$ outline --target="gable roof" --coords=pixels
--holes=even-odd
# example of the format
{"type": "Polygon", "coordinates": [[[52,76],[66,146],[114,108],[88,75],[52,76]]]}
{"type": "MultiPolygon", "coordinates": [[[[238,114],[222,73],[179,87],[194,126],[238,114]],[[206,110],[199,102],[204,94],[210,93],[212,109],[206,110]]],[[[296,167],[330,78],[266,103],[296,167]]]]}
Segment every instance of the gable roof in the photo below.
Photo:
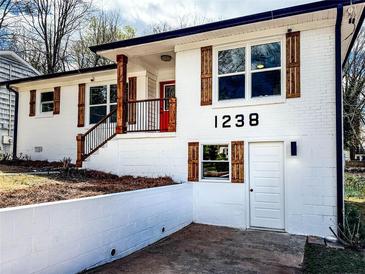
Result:
{"type": "Polygon", "coordinates": [[[202,33],[217,30],[243,25],[292,16],[308,13],[320,11],[328,9],[336,8],[341,1],[343,2],[343,5],[347,5],[363,3],[365,2],[365,0],[342,0],[337,1],[333,0],[321,1],[290,7],[274,10],[246,16],[234,18],[186,28],[166,32],[144,36],[134,38],[115,42],[92,46],[89,49],[96,53],[101,51],[112,50],[118,48],[128,47],[165,40],[202,33]]]}
{"type": "Polygon", "coordinates": [[[7,57],[9,57],[14,60],[22,64],[28,68],[32,71],[37,75],[40,75],[41,73],[33,67],[27,62],[14,52],[12,51],[0,51],[0,56],[7,57]]]}

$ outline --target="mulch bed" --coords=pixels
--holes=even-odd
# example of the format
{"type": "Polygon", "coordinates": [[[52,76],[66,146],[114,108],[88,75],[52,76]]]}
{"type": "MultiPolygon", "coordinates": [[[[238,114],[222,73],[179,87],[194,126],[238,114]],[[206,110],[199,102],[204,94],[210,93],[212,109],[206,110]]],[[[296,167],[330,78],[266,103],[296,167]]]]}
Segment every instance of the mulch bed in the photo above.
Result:
{"type": "Polygon", "coordinates": [[[115,175],[97,171],[89,170],[80,170],[72,168],[67,170],[62,170],[57,174],[51,174],[37,175],[47,178],[47,183],[26,188],[8,191],[0,191],[0,208],[34,204],[79,198],[121,192],[156,187],[176,184],[170,177],[149,178],[145,177],[124,176],[120,177],[115,175]]]}

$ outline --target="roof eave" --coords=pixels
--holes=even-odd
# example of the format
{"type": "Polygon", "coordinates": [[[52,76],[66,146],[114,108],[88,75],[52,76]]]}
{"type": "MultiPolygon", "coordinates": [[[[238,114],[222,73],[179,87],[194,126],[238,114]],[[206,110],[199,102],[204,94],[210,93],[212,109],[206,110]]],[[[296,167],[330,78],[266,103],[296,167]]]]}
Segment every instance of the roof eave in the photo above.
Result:
{"type": "MultiPolygon", "coordinates": [[[[236,18],[210,23],[202,25],[185,28],[161,33],[144,36],[134,38],[110,43],[92,46],[90,48],[93,52],[98,53],[98,52],[139,45],[186,36],[212,31],[236,26],[249,24],[292,16],[335,8],[337,7],[338,1],[320,1],[307,4],[284,8],[236,18]]],[[[344,5],[363,3],[365,0],[345,0],[344,5]]]]}

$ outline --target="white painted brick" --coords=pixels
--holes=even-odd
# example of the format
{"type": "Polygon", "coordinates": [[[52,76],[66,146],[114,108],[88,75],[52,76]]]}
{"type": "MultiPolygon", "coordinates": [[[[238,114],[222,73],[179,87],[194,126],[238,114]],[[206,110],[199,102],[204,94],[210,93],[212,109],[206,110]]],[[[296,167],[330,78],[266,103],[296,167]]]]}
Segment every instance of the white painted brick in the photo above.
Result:
{"type": "Polygon", "coordinates": [[[0,209],[0,221],[10,221],[6,225],[1,222],[0,244],[0,273],[75,273],[96,265],[104,263],[129,254],[174,232],[191,223],[193,219],[193,207],[192,202],[193,190],[190,184],[179,185],[162,187],[89,198],[79,200],[59,202],[8,209],[0,209]],[[26,231],[36,223],[45,225],[42,231],[47,231],[47,233],[30,233],[26,231]],[[20,236],[8,241],[7,238],[12,237],[13,227],[17,227],[17,232],[20,236]],[[126,208],[121,207],[115,207],[116,204],[124,205],[126,200],[133,205],[126,208]],[[118,256],[111,257],[110,253],[112,248],[116,248],[118,256]],[[144,200],[148,200],[149,207],[138,206],[144,200]],[[166,226],[166,233],[161,232],[162,226],[166,226]],[[180,202],[185,205],[181,207],[176,201],[180,202]],[[95,217],[91,213],[95,208],[95,217]],[[70,218],[66,217],[70,211],[70,218]],[[154,212],[153,216],[149,212],[154,212]]]}

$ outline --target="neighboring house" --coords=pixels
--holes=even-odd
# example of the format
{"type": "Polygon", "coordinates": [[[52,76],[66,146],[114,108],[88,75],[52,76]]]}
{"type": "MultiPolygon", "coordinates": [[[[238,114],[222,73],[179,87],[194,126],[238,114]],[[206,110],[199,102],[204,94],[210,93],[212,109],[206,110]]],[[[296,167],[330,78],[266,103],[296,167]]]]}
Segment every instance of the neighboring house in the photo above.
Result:
{"type": "Polygon", "coordinates": [[[5,83],[19,92],[18,142],[17,151],[29,155],[34,159],[47,159],[54,162],[68,156],[80,166],[123,175],[146,176],[170,176],[178,182],[193,181],[194,222],[242,228],[259,228],[279,230],[297,234],[330,235],[329,226],[334,227],[343,220],[343,149],[341,79],[342,65],[346,60],[364,18],[364,1],[323,1],[162,33],[91,47],[92,51],[118,64],[10,81],[5,83]]]}
{"type": "MultiPolygon", "coordinates": [[[[12,153],[12,148],[14,124],[15,96],[16,95],[5,87],[0,85],[0,154],[8,154],[12,153]]],[[[40,73],[31,66],[16,54],[11,51],[0,51],[0,82],[4,81],[28,77],[38,75],[40,73]]]]}

